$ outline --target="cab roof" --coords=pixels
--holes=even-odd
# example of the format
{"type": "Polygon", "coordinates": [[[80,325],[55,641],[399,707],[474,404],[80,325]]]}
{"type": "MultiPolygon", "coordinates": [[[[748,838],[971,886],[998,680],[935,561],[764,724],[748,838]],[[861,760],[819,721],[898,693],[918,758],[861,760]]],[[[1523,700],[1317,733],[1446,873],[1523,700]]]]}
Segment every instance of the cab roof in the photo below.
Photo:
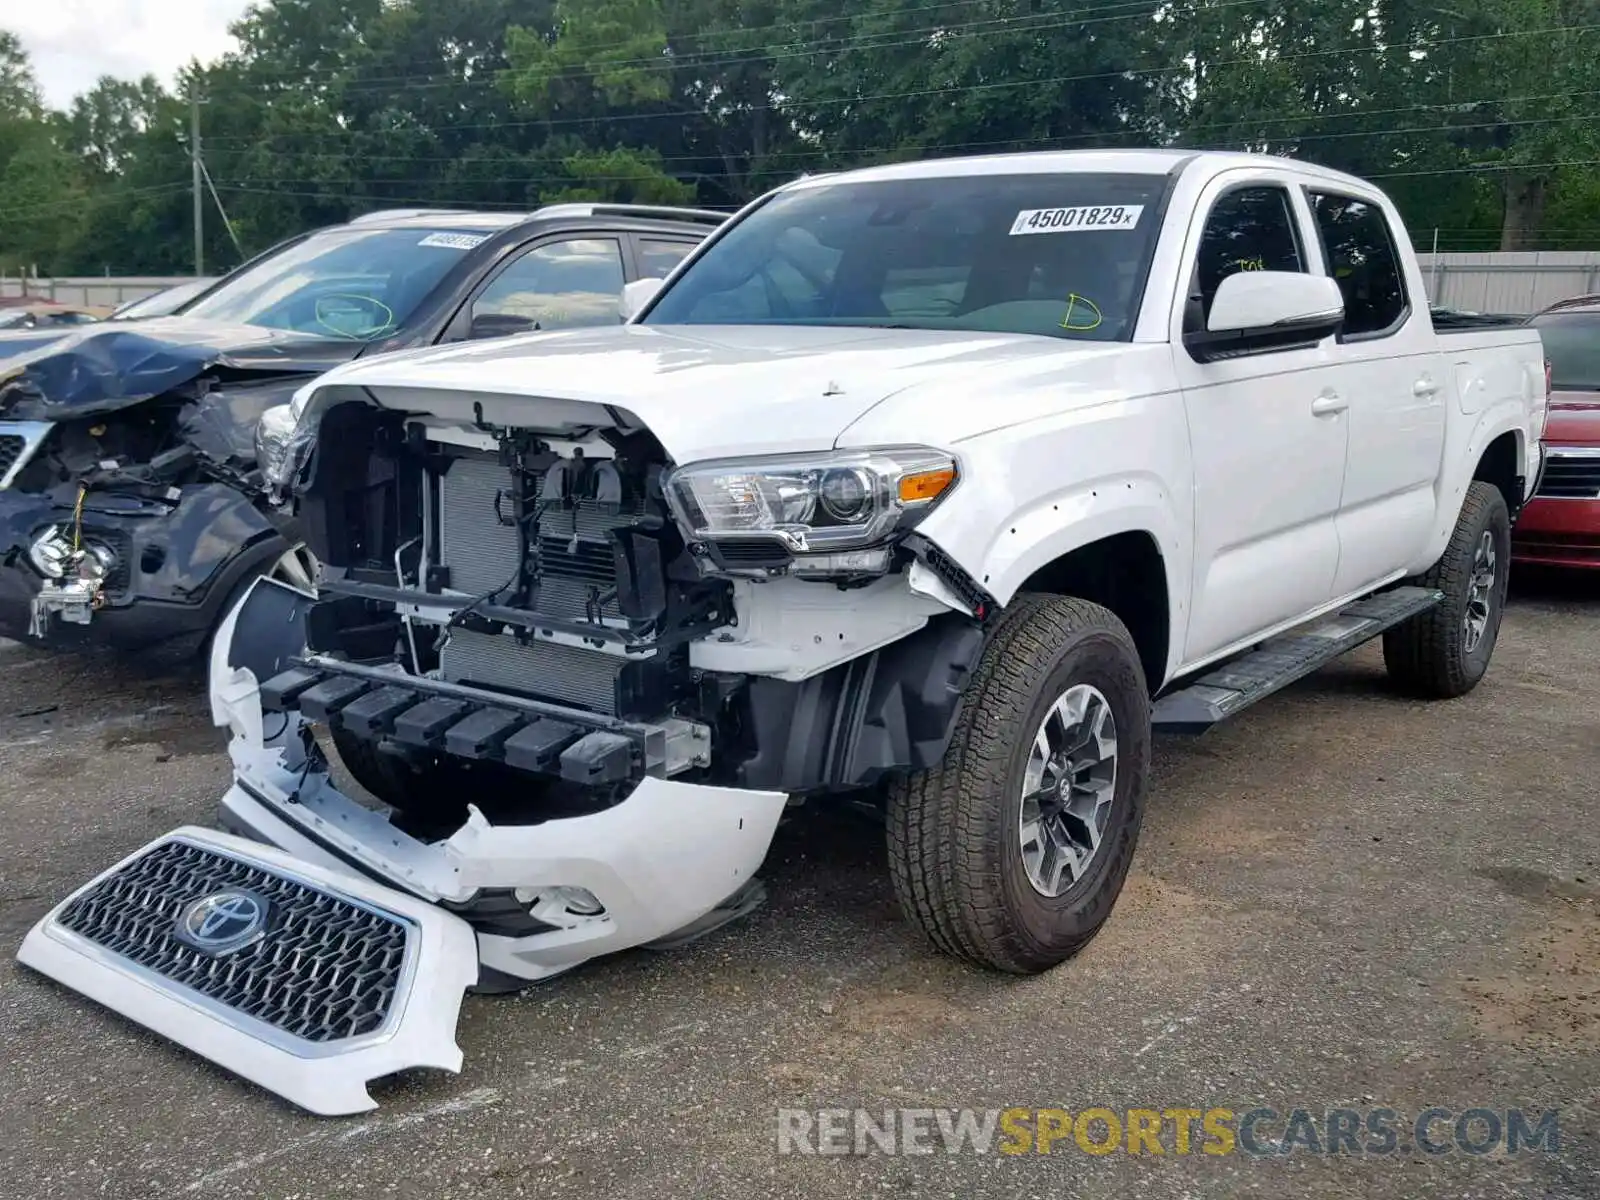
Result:
{"type": "Polygon", "coordinates": [[[378,210],[354,218],[344,224],[328,228],[372,228],[427,229],[496,232],[535,221],[581,220],[590,219],[661,221],[686,223],[704,226],[709,230],[727,219],[728,214],[706,209],[668,206],[594,203],[561,203],[530,210],[507,212],[419,208],[378,210]]]}
{"type": "Polygon", "coordinates": [[[1268,166],[1369,188],[1374,185],[1351,175],[1295,159],[1279,156],[1210,151],[1196,151],[1180,149],[1048,150],[942,158],[891,164],[802,178],[788,185],[792,189],[824,187],[843,182],[929,179],[995,175],[1094,173],[1165,175],[1178,171],[1200,170],[1213,175],[1232,168],[1268,166]]]}

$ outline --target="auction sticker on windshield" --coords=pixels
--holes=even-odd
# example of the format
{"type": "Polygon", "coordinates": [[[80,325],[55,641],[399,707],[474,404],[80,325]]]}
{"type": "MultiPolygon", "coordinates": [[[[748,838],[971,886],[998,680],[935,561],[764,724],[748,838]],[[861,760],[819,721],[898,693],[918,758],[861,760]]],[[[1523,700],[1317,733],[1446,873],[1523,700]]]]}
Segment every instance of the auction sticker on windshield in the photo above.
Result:
{"type": "Polygon", "coordinates": [[[432,233],[423,238],[417,245],[424,247],[438,247],[465,250],[470,250],[487,240],[487,235],[459,233],[432,233]]]}
{"type": "Polygon", "coordinates": [[[1128,230],[1136,227],[1143,211],[1144,205],[1120,206],[1083,206],[1019,211],[1009,232],[1013,235],[1108,230],[1128,230]]]}

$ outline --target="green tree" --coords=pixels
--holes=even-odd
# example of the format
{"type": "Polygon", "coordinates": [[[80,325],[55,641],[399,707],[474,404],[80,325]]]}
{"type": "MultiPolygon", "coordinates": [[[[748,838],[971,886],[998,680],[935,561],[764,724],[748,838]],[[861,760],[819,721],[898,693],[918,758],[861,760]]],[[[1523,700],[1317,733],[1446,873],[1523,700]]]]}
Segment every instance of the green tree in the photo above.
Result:
{"type": "MultiPolygon", "coordinates": [[[[186,271],[190,266],[189,97],[200,97],[205,161],[245,252],[376,207],[427,205],[526,208],[564,197],[735,205],[802,173],[934,154],[1152,144],[1246,149],[1304,158],[1376,178],[1393,194],[1426,249],[1437,227],[1444,248],[1582,246],[1583,230],[1600,230],[1600,93],[1594,85],[1600,0],[1145,0],[859,0],[450,0],[258,0],[234,27],[239,49],[210,64],[191,64],[173,93],[148,80],[103,80],[59,115],[46,112],[18,39],[0,31],[0,262],[87,271],[186,271]]],[[[238,251],[208,202],[206,260],[213,268],[237,261],[238,251]]]]}
{"type": "Polygon", "coordinates": [[[0,270],[50,269],[81,196],[70,160],[58,143],[56,126],[49,120],[26,52],[14,35],[0,29],[0,270]]]}

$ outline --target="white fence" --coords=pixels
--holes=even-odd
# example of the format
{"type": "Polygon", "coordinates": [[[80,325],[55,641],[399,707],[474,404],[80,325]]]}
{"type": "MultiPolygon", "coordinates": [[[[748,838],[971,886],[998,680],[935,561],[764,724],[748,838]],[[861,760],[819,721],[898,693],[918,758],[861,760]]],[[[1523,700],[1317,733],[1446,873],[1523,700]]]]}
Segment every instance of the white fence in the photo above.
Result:
{"type": "Polygon", "coordinates": [[[1419,255],[1431,302],[1467,311],[1510,314],[1533,313],[1556,301],[1580,295],[1600,294],[1600,251],[1545,251],[1537,252],[1458,253],[1424,254],[1419,255]]]}
{"type": "Polygon", "coordinates": [[[169,277],[146,276],[138,277],[70,277],[48,278],[10,276],[0,273],[0,299],[29,298],[73,305],[113,307],[187,281],[192,277],[187,276],[169,277]]]}

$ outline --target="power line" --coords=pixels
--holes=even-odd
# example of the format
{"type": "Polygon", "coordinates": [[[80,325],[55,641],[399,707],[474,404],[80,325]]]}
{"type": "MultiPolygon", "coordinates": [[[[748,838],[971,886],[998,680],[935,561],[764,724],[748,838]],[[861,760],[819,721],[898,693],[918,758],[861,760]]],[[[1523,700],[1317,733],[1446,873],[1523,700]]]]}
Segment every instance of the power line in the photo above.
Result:
{"type": "Polygon", "coordinates": [[[235,249],[242,258],[247,257],[234,226],[217,192],[216,186],[202,159],[200,163],[200,169],[211,196],[222,218],[227,232],[233,244],[235,249]]]}
{"type": "MultiPolygon", "coordinates": [[[[1042,78],[1030,78],[820,99],[801,104],[789,102],[747,106],[741,112],[798,110],[805,111],[886,100],[911,99],[1108,80],[1166,76],[1187,73],[1191,68],[1187,65],[1153,68],[1135,68],[1042,78]]],[[[605,124],[707,115],[700,109],[673,109],[654,112],[597,115],[592,117],[552,118],[526,121],[450,124],[450,131],[485,128],[498,129],[605,124]]],[[[1383,52],[1394,47],[1344,47],[1293,54],[1221,60],[1208,64],[1212,70],[1236,66],[1261,66],[1355,54],[1383,52]]],[[[1454,37],[1406,47],[1406,52],[1503,39],[1597,30],[1600,23],[1454,37]]],[[[295,136],[323,138],[352,136],[349,132],[212,137],[211,142],[250,142],[254,144],[295,136]]],[[[487,86],[466,81],[461,86],[487,86]]]]}
{"type": "MultiPolygon", "coordinates": [[[[324,182],[337,185],[406,186],[426,185],[439,186],[570,184],[580,182],[579,177],[570,174],[524,176],[498,176],[490,180],[453,180],[445,178],[340,177],[333,179],[281,179],[277,180],[241,179],[239,185],[258,185],[274,183],[313,184],[324,182]]],[[[1300,142],[1352,137],[1379,138],[1421,132],[1455,131],[1510,126],[1526,127],[1568,123],[1574,121],[1600,121],[1600,111],[1558,118],[1544,118],[1513,122],[1497,122],[1474,125],[1415,126],[1376,130],[1342,131],[1337,133],[1297,135],[1282,140],[1300,142]]],[[[921,147],[929,151],[947,151],[973,148],[978,145],[1012,145],[1023,142],[1042,147],[1042,143],[1059,139],[1027,139],[1023,138],[987,143],[945,143],[921,147]]],[[[640,182],[659,178],[661,173],[651,172],[626,175],[607,175],[608,179],[620,182],[640,182]]],[[[906,147],[877,148],[856,150],[852,156],[860,159],[906,147]]],[[[1233,146],[1213,144],[1193,149],[1228,150],[1233,146]]],[[[711,156],[682,156],[691,161],[702,161],[711,156]]],[[[818,155],[832,153],[825,150],[797,152],[818,155]]]]}
{"type": "MultiPolygon", "coordinates": [[[[1093,6],[1064,12],[1045,12],[929,26],[919,29],[884,30],[880,32],[832,35],[817,40],[818,49],[833,49],[824,43],[850,43],[879,37],[942,34],[970,27],[1021,21],[1051,19],[1076,26],[1110,21],[1147,19],[1157,22],[1161,5],[1150,0],[1124,0],[1120,3],[1093,6]]],[[[867,19],[889,19],[912,14],[972,6],[972,0],[959,0],[928,5],[908,5],[891,12],[854,13],[822,18],[804,18],[729,31],[668,34],[668,43],[705,41],[735,32],[746,34],[777,31],[792,32],[800,27],[867,19]]],[[[622,66],[667,69],[704,65],[679,56],[666,63],[664,55],[575,65],[563,69],[583,74],[601,65],[610,70],[622,66]]],[[[389,83],[416,86],[454,86],[463,81],[459,78],[445,79],[435,76],[402,75],[359,79],[350,86],[389,83]],[[439,79],[436,85],[425,81],[439,79]]],[[[770,55],[760,47],[753,45],[729,51],[701,51],[696,54],[715,63],[717,54],[750,55],[738,60],[722,60],[716,65],[733,65],[747,61],[762,61],[770,55]]],[[[291,86],[320,75],[339,75],[345,68],[307,68],[292,78],[286,76],[276,81],[291,86]]],[[[1257,5],[1263,0],[1222,0],[1209,6],[1208,11],[1257,5]]],[[[480,74],[491,76],[520,73],[517,68],[492,68],[480,74]]]]}
{"type": "MultiPolygon", "coordinates": [[[[1313,119],[1321,121],[1346,120],[1411,112],[1461,110],[1484,104],[1515,104],[1600,95],[1599,89],[1500,97],[1496,96],[1379,108],[1350,108],[1343,111],[1324,111],[1310,110],[1275,116],[1257,116],[1185,126],[1185,131],[1233,128],[1243,125],[1275,125],[1313,119]]],[[[370,155],[361,150],[360,157],[365,161],[440,161],[444,162],[487,161],[464,159],[462,155],[420,156],[392,156],[370,155]]],[[[345,132],[268,135],[281,138],[300,136],[317,139],[385,136],[387,131],[350,130],[345,132]]],[[[544,120],[451,125],[450,129],[497,130],[545,125],[544,120]]],[[[1093,140],[1109,135],[1104,133],[1085,133],[1072,135],[1060,135],[1042,140],[1061,141],[1093,140]]],[[[963,143],[958,145],[972,147],[1013,144],[1019,138],[1007,138],[963,143]]],[[[344,160],[350,153],[332,151],[319,154],[301,151],[299,157],[317,157],[344,160]]],[[[829,152],[819,149],[777,153],[766,157],[815,156],[829,152]]],[[[716,155],[686,155],[667,158],[662,161],[695,161],[716,155]]],[[[259,143],[261,138],[214,138],[210,141],[243,140],[259,143]]],[[[876,99],[882,97],[870,96],[862,99],[876,99]]],[[[1055,82],[1046,78],[1041,83],[1055,82]]]]}
{"type": "MultiPolygon", "coordinates": [[[[1517,170],[1525,171],[1600,164],[1600,159],[1524,163],[1492,161],[1454,168],[1368,173],[1364,177],[1369,180],[1407,178],[1517,170]]],[[[275,181],[246,179],[221,189],[255,194],[307,196],[334,199],[359,199],[395,203],[429,204],[438,202],[437,197],[402,197],[353,193],[312,192],[265,188],[260,186],[275,181]]],[[[418,186],[445,187],[457,186],[446,180],[412,178],[387,180],[341,178],[326,181],[329,185],[352,187],[418,186]]],[[[497,184],[579,186],[584,180],[572,175],[505,178],[485,182],[497,184]]],[[[659,174],[606,175],[607,182],[644,182],[662,178],[659,174]]],[[[287,184],[315,184],[324,181],[287,179],[280,181],[287,184]]],[[[501,207],[525,207],[527,206],[501,203],[501,207]]],[[[949,148],[934,146],[933,150],[949,148]]]]}
{"type": "MultiPolygon", "coordinates": [[[[440,203],[438,197],[398,196],[329,192],[325,190],[312,191],[283,188],[266,188],[241,184],[222,183],[217,186],[220,192],[263,196],[307,198],[334,201],[370,202],[384,205],[397,204],[436,205],[440,203]]],[[[538,206],[523,203],[473,200],[473,207],[532,212],[538,206]]],[[[571,186],[577,181],[567,176],[563,181],[571,186]]],[[[284,181],[289,182],[316,182],[312,181],[284,181]]],[[[351,181],[333,181],[342,184],[351,181]]],[[[409,182],[433,182],[429,181],[404,181],[409,182]]]]}
{"type": "Polygon", "coordinates": [[[1502,161],[1481,163],[1457,168],[1435,169],[1401,172],[1368,173],[1365,177],[1370,180],[1400,178],[1410,178],[1517,170],[1522,171],[1546,170],[1567,167],[1600,165],[1600,159],[1583,159],[1526,163],[1502,161]]]}
{"type": "Polygon", "coordinates": [[[190,137],[190,151],[192,183],[193,264],[195,277],[204,275],[203,258],[203,221],[204,201],[202,191],[202,156],[200,113],[201,98],[196,83],[190,82],[190,106],[191,112],[190,137]]]}
{"type": "MultiPolygon", "coordinates": [[[[1399,127],[1328,132],[1262,135],[1270,141],[1275,135],[1279,140],[1296,142],[1387,137],[1411,133],[1450,132],[1511,127],[1529,127],[1600,119],[1600,112],[1559,117],[1399,127]]],[[[1093,141],[1120,136],[1115,130],[1037,138],[1026,136],[920,147],[913,145],[866,147],[851,152],[860,156],[906,149],[969,149],[1011,145],[1093,141]]],[[[291,153],[285,156],[301,161],[347,162],[353,157],[364,163],[396,163],[401,165],[473,162],[458,155],[375,155],[364,153],[316,152],[291,153]]],[[[836,153],[830,149],[819,147],[769,153],[758,160],[762,166],[792,159],[809,161],[836,153]]],[[[1257,122],[1247,118],[1184,127],[1183,136],[1202,130],[1247,128],[1257,122]]],[[[718,159],[716,153],[659,156],[662,164],[703,162],[718,159]]],[[[1586,92],[1565,92],[1542,98],[1570,98],[1600,96],[1599,89],[1586,92]]],[[[1322,118],[1324,114],[1306,113],[1291,117],[1271,118],[1274,123],[1322,118]]],[[[1453,105],[1418,105],[1386,112],[1458,107],[1453,105]]],[[[1384,115],[1384,109],[1365,113],[1328,115],[1384,115]]],[[[488,182],[507,182],[512,180],[499,178],[488,182]]],[[[1213,142],[1212,148],[1227,148],[1213,142]]],[[[1235,141],[1256,140],[1243,137],[1235,141]]],[[[1462,103],[1484,103],[1488,100],[1462,103]]]]}
{"type": "MultiPolygon", "coordinates": [[[[834,37],[796,50],[751,49],[731,52],[735,57],[717,57],[718,52],[702,52],[699,58],[657,55],[646,58],[581,62],[558,69],[555,78],[575,78],[625,67],[644,73],[730,67],[755,62],[770,62],[852,50],[877,50],[926,45],[931,38],[949,39],[1044,32],[1106,23],[1145,20],[1161,25],[1161,6],[1143,1],[1110,6],[1139,10],[1118,14],[1090,8],[1067,13],[1048,12],[834,37]]],[[[1584,31],[1597,26],[1581,25],[1527,30],[1507,30],[1420,42],[1341,47],[1297,55],[1265,55],[1211,65],[1251,65],[1310,57],[1394,51],[1411,52],[1466,42],[1584,31]]],[[[494,86],[497,77],[522,74],[518,67],[489,69],[478,79],[401,76],[358,78],[340,87],[341,92],[358,94],[367,89],[388,90],[384,85],[403,84],[409,89],[476,87],[494,86]]],[[[1262,0],[1221,0],[1208,6],[1207,13],[1259,4],[1262,0]]],[[[1187,67],[1118,71],[1109,75],[1181,72],[1187,67]]],[[[305,79],[286,76],[277,81],[289,87],[302,86],[305,79]]],[[[875,13],[866,17],[899,15],[875,13]]]]}
{"type": "MultiPolygon", "coordinates": [[[[1093,25],[1140,20],[1158,23],[1152,4],[1141,4],[1143,11],[1116,15],[1081,16],[1046,13],[986,19],[962,23],[836,37],[791,50],[765,49],[733,52],[732,57],[711,52],[683,58],[662,56],[629,60],[585,62],[563,66],[554,74],[556,79],[577,79],[600,71],[628,67],[641,74],[712,69],[813,57],[817,55],[925,46],[933,39],[951,40],[1000,35],[1025,35],[1093,25]]],[[[354,80],[348,89],[358,91],[369,86],[406,81],[402,79],[372,80],[354,80]]],[[[1261,0],[1223,0],[1212,7],[1220,9],[1257,5],[1261,0]]],[[[462,86],[460,80],[442,80],[411,85],[420,88],[445,88],[462,86]]],[[[484,74],[491,76],[515,76],[523,73],[517,68],[499,68],[484,74]]],[[[476,87],[494,83],[493,79],[473,81],[476,87]]]]}

